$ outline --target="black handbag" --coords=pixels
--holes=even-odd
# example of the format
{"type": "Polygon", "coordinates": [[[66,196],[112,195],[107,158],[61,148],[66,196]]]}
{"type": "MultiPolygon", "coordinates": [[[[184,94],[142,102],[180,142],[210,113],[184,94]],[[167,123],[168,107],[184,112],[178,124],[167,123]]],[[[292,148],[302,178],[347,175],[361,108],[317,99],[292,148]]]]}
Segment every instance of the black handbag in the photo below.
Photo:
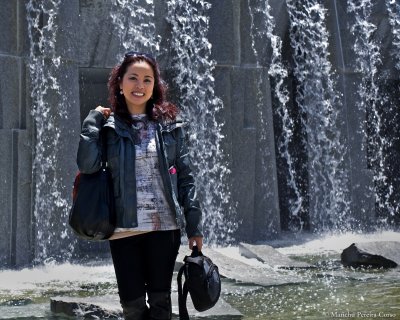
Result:
{"type": "Polygon", "coordinates": [[[107,161],[107,151],[106,134],[105,130],[101,130],[100,134],[101,140],[101,166],[100,170],[92,174],[84,174],[79,172],[75,178],[73,190],[73,204],[69,214],[69,224],[76,235],[83,239],[99,241],[108,239],[114,232],[116,221],[115,205],[112,180],[107,161]]]}
{"type": "Polygon", "coordinates": [[[202,252],[198,250],[197,246],[194,246],[191,255],[184,258],[184,264],[180,269],[177,276],[178,290],[178,299],[180,320],[188,320],[189,317],[186,305],[187,297],[189,292],[195,309],[200,312],[205,311],[213,307],[217,302],[220,296],[221,290],[221,281],[218,267],[214,264],[210,258],[202,254],[202,252]],[[185,277],[185,281],[182,287],[182,273],[185,277]]]}

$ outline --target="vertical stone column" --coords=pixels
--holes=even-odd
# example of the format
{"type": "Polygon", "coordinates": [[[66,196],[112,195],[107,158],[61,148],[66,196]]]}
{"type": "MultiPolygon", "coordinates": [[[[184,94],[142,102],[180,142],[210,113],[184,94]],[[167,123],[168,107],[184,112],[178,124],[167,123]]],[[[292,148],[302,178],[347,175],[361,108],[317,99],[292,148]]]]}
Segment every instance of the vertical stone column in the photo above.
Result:
{"type": "MultiPolygon", "coordinates": [[[[47,10],[43,15],[43,26],[38,25],[37,29],[46,28],[44,41],[45,45],[40,52],[37,48],[34,53],[39,61],[44,60],[43,79],[29,77],[27,88],[29,98],[28,105],[33,114],[32,136],[33,160],[34,164],[32,192],[34,197],[33,206],[34,214],[32,228],[33,238],[34,257],[39,263],[48,258],[53,258],[63,261],[68,258],[72,248],[70,234],[68,227],[68,211],[71,204],[71,189],[76,168],[76,159],[77,141],[75,137],[79,136],[80,121],[79,102],[79,84],[78,71],[80,49],[78,40],[79,20],[79,0],[74,0],[66,2],[60,2],[59,7],[55,8],[53,24],[50,30],[47,10]],[[37,97],[41,97],[42,102],[38,102],[37,97]],[[53,38],[48,35],[53,32],[53,38]],[[49,45],[53,41],[54,46],[49,45]],[[41,149],[36,147],[42,145],[41,149]],[[43,104],[38,108],[39,103],[43,104]]],[[[40,71],[40,63],[33,70],[29,69],[33,73],[40,71]]],[[[31,64],[35,61],[33,55],[27,61],[31,64]]],[[[46,11],[51,3],[43,4],[46,11]]],[[[41,35],[38,29],[34,36],[41,35]]],[[[41,41],[34,37],[31,41],[41,41]]]]}
{"type": "Polygon", "coordinates": [[[343,136],[345,134],[348,153],[346,156],[347,164],[350,171],[350,211],[354,227],[373,225],[375,220],[375,200],[373,192],[373,172],[368,168],[367,159],[367,149],[365,133],[366,131],[366,110],[360,110],[357,106],[357,100],[358,98],[357,89],[361,82],[361,75],[354,71],[354,65],[356,57],[352,47],[354,40],[348,29],[348,15],[345,1],[327,1],[326,6],[330,13],[328,16],[328,27],[331,32],[331,41],[330,50],[332,63],[339,76],[338,79],[338,89],[343,93],[342,100],[344,113],[343,116],[343,136]]]}
{"type": "Polygon", "coordinates": [[[231,182],[232,199],[236,204],[237,216],[239,223],[236,239],[248,241],[260,240],[269,237],[280,229],[278,195],[276,175],[275,152],[269,82],[265,68],[258,66],[252,47],[250,31],[250,17],[247,1],[224,0],[226,1],[211,1],[209,39],[213,46],[213,57],[218,63],[215,71],[216,83],[216,94],[224,101],[224,111],[223,120],[225,124],[223,131],[225,135],[224,150],[228,155],[232,181],[231,182]]]}
{"type": "Polygon", "coordinates": [[[32,218],[31,203],[31,138],[29,112],[26,107],[26,92],[25,83],[27,74],[26,73],[24,57],[27,53],[26,18],[25,1],[20,0],[16,1],[3,2],[0,14],[0,136],[1,141],[0,145],[1,151],[0,178],[1,182],[0,193],[0,219],[2,223],[0,229],[0,265],[10,267],[26,265],[32,260],[31,222],[32,218]]]}

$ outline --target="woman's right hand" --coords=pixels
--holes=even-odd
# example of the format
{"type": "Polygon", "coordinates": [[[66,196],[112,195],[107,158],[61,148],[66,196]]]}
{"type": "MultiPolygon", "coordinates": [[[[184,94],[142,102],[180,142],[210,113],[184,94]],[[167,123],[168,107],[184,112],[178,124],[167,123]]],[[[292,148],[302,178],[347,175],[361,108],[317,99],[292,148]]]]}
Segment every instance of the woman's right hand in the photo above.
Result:
{"type": "Polygon", "coordinates": [[[104,118],[107,119],[109,118],[107,117],[109,117],[111,113],[111,109],[110,108],[106,108],[101,106],[97,106],[95,110],[100,112],[102,113],[104,118]]]}

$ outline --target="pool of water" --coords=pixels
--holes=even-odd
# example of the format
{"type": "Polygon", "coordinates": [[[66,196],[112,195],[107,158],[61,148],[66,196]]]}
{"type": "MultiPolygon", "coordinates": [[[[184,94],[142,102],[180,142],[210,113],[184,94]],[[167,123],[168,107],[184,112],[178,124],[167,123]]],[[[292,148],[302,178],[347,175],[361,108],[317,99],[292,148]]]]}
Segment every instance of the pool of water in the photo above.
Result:
{"type": "MultiPolygon", "coordinates": [[[[231,280],[223,279],[223,298],[244,315],[243,320],[260,319],[327,319],[331,318],[400,319],[400,268],[385,270],[358,270],[343,268],[340,263],[340,251],[354,242],[380,240],[400,241],[400,233],[385,233],[372,235],[350,235],[332,236],[308,241],[295,245],[274,244],[279,251],[299,260],[315,264],[316,268],[305,270],[284,270],[301,279],[302,283],[265,287],[236,283],[231,280]]],[[[112,294],[118,294],[112,264],[108,261],[77,265],[69,263],[60,264],[50,263],[33,269],[13,270],[0,270],[0,319],[65,319],[61,316],[50,313],[49,298],[55,296],[98,296],[112,294]]],[[[230,256],[238,254],[237,248],[221,248],[217,250],[230,256]]],[[[251,259],[246,259],[249,264],[261,264],[251,259]]],[[[174,282],[173,290],[176,295],[176,286],[174,282]]],[[[247,261],[242,256],[240,261],[247,261]]]]}

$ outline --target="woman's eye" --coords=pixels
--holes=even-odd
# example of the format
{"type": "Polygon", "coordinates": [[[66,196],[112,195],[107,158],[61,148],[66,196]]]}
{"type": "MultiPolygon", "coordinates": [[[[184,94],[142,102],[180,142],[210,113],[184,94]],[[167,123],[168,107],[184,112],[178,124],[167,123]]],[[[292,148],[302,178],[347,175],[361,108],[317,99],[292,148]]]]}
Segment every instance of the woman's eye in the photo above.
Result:
{"type": "Polygon", "coordinates": [[[149,79],[147,79],[143,82],[150,83],[151,83],[151,80],[149,79]]]}

